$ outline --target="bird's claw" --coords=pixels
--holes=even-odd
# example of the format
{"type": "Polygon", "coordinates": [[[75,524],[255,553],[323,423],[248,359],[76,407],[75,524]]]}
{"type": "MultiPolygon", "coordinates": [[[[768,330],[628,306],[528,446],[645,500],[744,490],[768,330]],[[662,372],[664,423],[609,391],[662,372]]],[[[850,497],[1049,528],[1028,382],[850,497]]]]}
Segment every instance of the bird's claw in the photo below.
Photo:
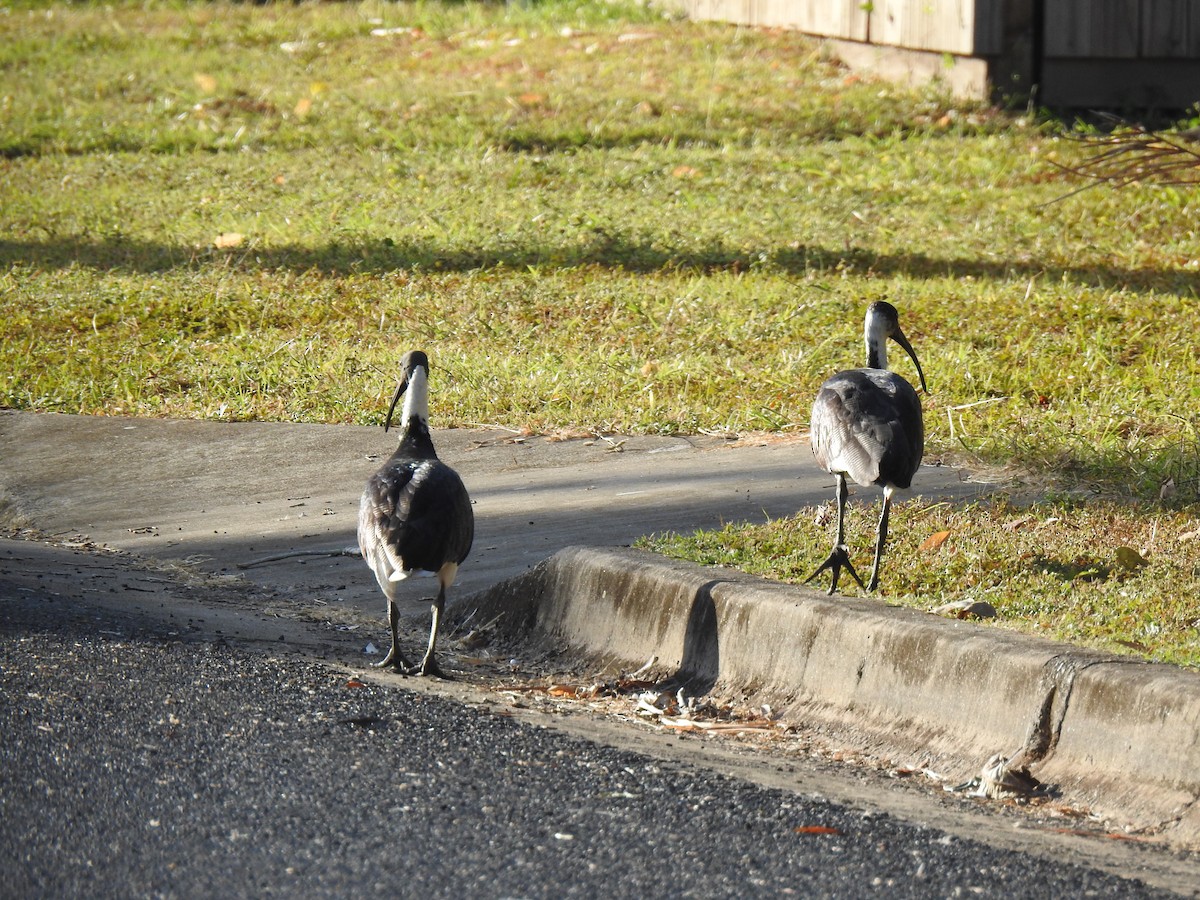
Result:
{"type": "Polygon", "coordinates": [[[372,664],[377,668],[383,669],[390,668],[395,672],[399,674],[411,674],[415,667],[409,662],[393,648],[382,661],[372,664]]]}
{"type": "Polygon", "coordinates": [[[831,597],[836,591],[842,569],[848,571],[860,588],[867,589],[851,563],[847,548],[842,544],[834,547],[827,558],[818,568],[804,583],[808,584],[828,569],[832,571],[832,581],[828,593],[831,597]]]}
{"type": "Polygon", "coordinates": [[[437,664],[435,661],[427,660],[418,665],[409,665],[402,669],[397,669],[403,674],[416,677],[433,677],[445,680],[452,680],[451,676],[447,675],[437,664]]]}
{"type": "Polygon", "coordinates": [[[427,665],[416,666],[411,674],[418,676],[424,676],[433,677],[444,680],[453,680],[440,667],[435,664],[427,665]]]}

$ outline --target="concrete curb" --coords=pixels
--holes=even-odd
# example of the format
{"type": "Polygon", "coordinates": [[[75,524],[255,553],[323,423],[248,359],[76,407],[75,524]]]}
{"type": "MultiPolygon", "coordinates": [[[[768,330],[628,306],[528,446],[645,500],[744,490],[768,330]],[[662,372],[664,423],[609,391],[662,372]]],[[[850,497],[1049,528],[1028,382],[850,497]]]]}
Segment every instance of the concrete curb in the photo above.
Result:
{"type": "Polygon", "coordinates": [[[491,621],[511,635],[535,635],[615,663],[637,666],[656,656],[658,674],[689,682],[697,693],[715,691],[770,705],[786,719],[816,724],[835,739],[882,756],[910,760],[958,779],[974,777],[993,753],[1020,754],[1036,776],[1061,790],[1066,802],[1155,835],[1175,847],[1200,850],[1200,675],[1172,667],[1130,660],[863,599],[835,597],[742,574],[673,561],[639,550],[567,547],[526,573],[459,601],[451,615],[491,621]]]}

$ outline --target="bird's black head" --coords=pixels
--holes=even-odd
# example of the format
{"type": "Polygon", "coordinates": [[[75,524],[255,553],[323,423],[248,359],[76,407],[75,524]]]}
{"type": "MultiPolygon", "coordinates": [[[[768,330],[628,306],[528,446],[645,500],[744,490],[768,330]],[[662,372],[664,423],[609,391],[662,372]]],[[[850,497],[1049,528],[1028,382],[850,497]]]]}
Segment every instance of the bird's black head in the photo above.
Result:
{"type": "Polygon", "coordinates": [[[385,432],[389,430],[394,410],[400,398],[406,391],[415,371],[422,368],[427,378],[429,371],[429,361],[427,356],[423,351],[414,350],[406,353],[401,361],[401,379],[389,408],[385,421],[385,432]]]}
{"type": "Polygon", "coordinates": [[[867,318],[878,317],[885,321],[893,328],[898,328],[898,311],[895,306],[886,301],[873,301],[869,307],[867,313],[867,318]]]}
{"type": "Polygon", "coordinates": [[[427,374],[430,367],[428,356],[425,352],[418,350],[412,350],[405,354],[401,361],[401,369],[406,380],[411,374],[417,367],[424,368],[427,374]]]}

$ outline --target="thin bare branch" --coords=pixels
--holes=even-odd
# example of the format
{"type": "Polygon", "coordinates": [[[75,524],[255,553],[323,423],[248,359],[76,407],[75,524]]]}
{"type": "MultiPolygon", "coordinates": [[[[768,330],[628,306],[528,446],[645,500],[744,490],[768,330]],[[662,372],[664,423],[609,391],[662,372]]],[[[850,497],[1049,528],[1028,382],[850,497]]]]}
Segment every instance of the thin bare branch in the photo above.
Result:
{"type": "MultiPolygon", "coordinates": [[[[1200,129],[1195,128],[1179,132],[1159,132],[1112,117],[1106,117],[1116,125],[1108,134],[1071,136],[1073,141],[1083,144],[1090,157],[1075,165],[1051,161],[1058,169],[1075,176],[1090,179],[1094,185],[1104,183],[1119,187],[1137,183],[1148,183],[1160,185],[1200,185],[1200,129]]],[[[1083,188],[1063,196],[1070,196],[1083,188]]]]}

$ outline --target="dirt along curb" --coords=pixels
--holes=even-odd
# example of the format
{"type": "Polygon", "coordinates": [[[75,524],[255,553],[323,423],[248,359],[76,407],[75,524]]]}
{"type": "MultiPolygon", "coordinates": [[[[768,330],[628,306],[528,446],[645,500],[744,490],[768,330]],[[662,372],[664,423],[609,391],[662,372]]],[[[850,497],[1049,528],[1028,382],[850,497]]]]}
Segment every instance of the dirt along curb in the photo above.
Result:
{"type": "Polygon", "coordinates": [[[654,672],[699,694],[715,692],[770,706],[785,719],[815,725],[846,744],[882,756],[907,759],[958,780],[975,776],[996,754],[1059,791],[1068,802],[1181,849],[1200,850],[1200,676],[1166,665],[1118,657],[865,599],[840,598],[723,569],[707,568],[636,550],[578,547],[563,549],[527,573],[460,600],[451,616],[491,622],[509,634],[536,634],[581,653],[634,667],[654,658],[654,672]]]}

